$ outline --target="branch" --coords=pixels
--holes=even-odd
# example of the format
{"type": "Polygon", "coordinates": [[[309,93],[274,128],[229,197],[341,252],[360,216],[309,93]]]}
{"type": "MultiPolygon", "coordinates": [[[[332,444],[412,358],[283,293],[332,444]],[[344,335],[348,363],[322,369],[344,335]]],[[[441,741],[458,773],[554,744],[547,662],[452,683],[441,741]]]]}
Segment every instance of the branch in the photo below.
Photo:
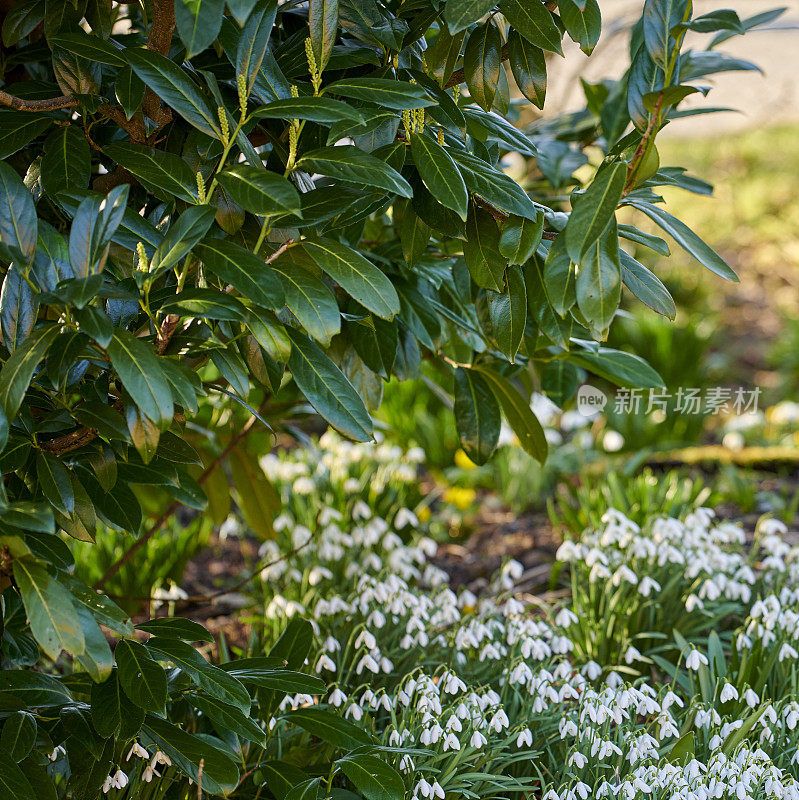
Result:
{"type": "Polygon", "coordinates": [[[12,95],[4,91],[0,90],[0,105],[2,105],[16,110],[36,112],[37,111],[49,111],[56,110],[78,106],[79,102],[76,98],[66,95],[58,97],[40,100],[26,100],[12,95]]]}
{"type": "Polygon", "coordinates": [[[648,145],[651,138],[657,131],[659,124],[660,112],[664,94],[662,89],[659,94],[647,127],[644,133],[633,157],[628,167],[625,186],[621,197],[626,197],[634,187],[638,172],[648,149],[648,145]]]}
{"type": "MultiPolygon", "coordinates": [[[[155,0],[153,15],[147,42],[147,48],[164,56],[168,57],[175,25],[174,0],[155,0]]],[[[142,112],[155,122],[159,130],[172,120],[172,112],[168,107],[162,104],[160,99],[148,86],[142,104],[142,112]]]]}
{"type": "MultiPolygon", "coordinates": [[[[115,576],[125,563],[129,562],[135,553],[142,547],[158,532],[162,529],[171,517],[175,514],[182,504],[175,500],[141,537],[136,540],[105,573],[94,585],[94,590],[100,590],[105,583],[115,576]]],[[[198,484],[202,485],[232,451],[252,430],[258,417],[252,416],[244,425],[238,433],[233,436],[228,444],[203,472],[198,479],[198,484]]],[[[258,409],[259,416],[266,404],[265,400],[258,409]]]]}

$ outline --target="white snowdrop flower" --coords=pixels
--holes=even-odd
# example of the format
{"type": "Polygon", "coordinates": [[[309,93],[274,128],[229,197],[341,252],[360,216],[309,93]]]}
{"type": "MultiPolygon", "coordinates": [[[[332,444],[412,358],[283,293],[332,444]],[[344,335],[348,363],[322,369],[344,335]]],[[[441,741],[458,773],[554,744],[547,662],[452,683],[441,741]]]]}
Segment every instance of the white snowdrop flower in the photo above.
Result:
{"type": "Polygon", "coordinates": [[[368,505],[362,500],[358,500],[354,505],[352,511],[352,517],[356,520],[367,520],[372,516],[372,512],[368,505]]]}
{"type": "Polygon", "coordinates": [[[317,661],[315,668],[316,673],[320,673],[324,670],[332,672],[336,672],[336,664],[328,655],[322,654],[317,661]]]}
{"type": "Polygon", "coordinates": [[[363,716],[363,710],[358,704],[352,703],[347,709],[345,713],[345,717],[351,717],[357,722],[361,720],[363,716]]]}
{"type": "Polygon", "coordinates": [[[487,743],[487,738],[479,730],[475,730],[472,735],[470,739],[470,746],[475,748],[480,749],[487,743]]]}
{"type": "Polygon", "coordinates": [[[524,567],[517,559],[511,559],[503,565],[502,573],[515,581],[520,579],[524,571],[524,567]]]}
{"type": "Polygon", "coordinates": [[[723,703],[727,702],[731,700],[737,700],[739,696],[737,689],[730,683],[726,682],[722,689],[720,696],[720,701],[723,703]]]}
{"type": "Polygon", "coordinates": [[[410,510],[403,507],[398,510],[394,519],[394,528],[397,530],[403,530],[404,528],[409,526],[415,528],[419,526],[419,521],[416,515],[410,510]]]}
{"type": "Polygon", "coordinates": [[[363,646],[368,650],[372,650],[376,648],[377,644],[376,640],[373,634],[364,629],[355,640],[355,647],[359,648],[363,646]]]}
{"type": "Polygon", "coordinates": [[[576,751],[569,757],[568,762],[569,766],[574,766],[579,769],[582,769],[586,764],[588,760],[586,756],[578,751],[576,751]]]}
{"type": "Polygon", "coordinates": [[[414,790],[414,794],[420,796],[424,798],[428,798],[432,797],[432,788],[428,782],[422,777],[417,784],[414,790]]]}
{"type": "Polygon", "coordinates": [[[333,691],[330,695],[329,699],[329,703],[335,707],[341,707],[348,699],[347,695],[343,693],[341,689],[337,687],[333,691]]]}
{"type": "Polygon", "coordinates": [[[160,765],[167,766],[172,766],[171,758],[161,751],[157,750],[152,759],[151,764],[154,766],[160,765]]]}
{"type": "Polygon", "coordinates": [[[786,642],[781,647],[778,655],[778,659],[781,663],[785,658],[796,659],[799,655],[796,649],[794,648],[786,642]]]}
{"type": "Polygon", "coordinates": [[[578,728],[574,720],[562,718],[559,725],[561,738],[572,737],[577,736],[578,732],[578,728]]]}
{"type": "Polygon", "coordinates": [[[647,597],[654,591],[658,592],[661,591],[661,585],[648,575],[643,578],[639,584],[638,591],[642,596],[647,597]]]}
{"type": "Polygon", "coordinates": [[[523,728],[519,733],[516,740],[516,747],[520,748],[523,746],[531,747],[533,742],[532,733],[528,728],[523,728]]]}
{"type": "Polygon", "coordinates": [[[626,651],[624,656],[624,660],[626,664],[631,664],[636,661],[641,659],[641,654],[639,650],[631,645],[626,651]]]}
{"type": "Polygon", "coordinates": [[[432,792],[431,797],[436,797],[440,800],[444,800],[445,796],[444,790],[438,782],[435,780],[431,786],[432,792]]]}
{"type": "Polygon", "coordinates": [[[354,494],[360,490],[360,484],[358,480],[354,478],[348,478],[343,485],[344,492],[349,495],[354,494]]]}
{"type": "Polygon", "coordinates": [[[584,665],[583,670],[588,679],[592,681],[597,679],[601,675],[602,671],[602,667],[595,661],[591,660],[584,665]]]}
{"type": "Polygon", "coordinates": [[[453,733],[449,733],[444,737],[443,748],[445,752],[451,749],[456,751],[460,750],[460,742],[457,736],[453,733]]]}
{"type": "Polygon", "coordinates": [[[356,674],[360,675],[366,669],[375,674],[380,673],[380,666],[379,664],[372,655],[368,653],[362,657],[356,666],[356,674]]]}
{"type": "Polygon", "coordinates": [[[328,636],[323,645],[323,650],[330,652],[338,652],[341,648],[339,641],[332,636],[328,636]]]}
{"type": "Polygon", "coordinates": [[[576,614],[569,609],[565,607],[559,611],[554,620],[555,624],[556,625],[563,628],[567,628],[572,624],[578,622],[578,618],[576,614]]]}
{"type": "Polygon", "coordinates": [[[109,775],[105,780],[102,787],[102,793],[106,794],[113,788],[115,788],[113,784],[113,778],[109,775]]]}
{"type": "Polygon", "coordinates": [[[695,610],[700,610],[704,607],[704,603],[698,596],[694,594],[690,594],[686,599],[685,603],[685,607],[688,612],[692,612],[695,610]]]}
{"type": "Polygon", "coordinates": [[[135,755],[136,756],[144,759],[149,760],[150,756],[149,752],[138,742],[135,740],[127,755],[126,761],[130,761],[131,757],[135,755]]]}
{"type": "Polygon", "coordinates": [[[293,482],[292,489],[295,494],[302,496],[306,496],[312,494],[316,488],[313,479],[303,476],[299,477],[293,482]]]}
{"type": "Polygon", "coordinates": [[[503,709],[500,709],[494,713],[489,723],[489,728],[499,733],[510,724],[507,715],[503,709]]]}
{"type": "Polygon", "coordinates": [[[331,580],[333,577],[333,573],[325,567],[316,564],[311,570],[308,577],[309,584],[312,586],[317,586],[324,580],[331,580]]]}
{"type": "Polygon", "coordinates": [[[560,800],[558,793],[553,789],[551,789],[543,796],[542,800],[560,800]]]}
{"type": "Polygon", "coordinates": [[[753,708],[759,704],[760,700],[759,696],[749,687],[743,694],[743,699],[746,704],[751,708],[753,708]]]}
{"type": "Polygon", "coordinates": [[[154,777],[161,777],[161,775],[151,764],[147,764],[144,769],[142,773],[142,780],[146,783],[150,783],[154,777]]]}
{"type": "Polygon", "coordinates": [[[415,765],[410,755],[406,754],[401,758],[400,764],[400,769],[404,774],[409,774],[415,771],[415,765]]]}
{"type": "Polygon", "coordinates": [[[720,735],[716,734],[709,739],[709,746],[710,750],[717,750],[723,744],[724,740],[720,735]]]}
{"type": "Polygon", "coordinates": [[[696,671],[698,671],[701,665],[706,665],[709,663],[707,657],[698,650],[694,648],[686,659],[685,664],[687,668],[696,671]]]}
{"type": "Polygon", "coordinates": [[[114,788],[121,789],[125,788],[128,783],[128,776],[119,768],[113,776],[113,784],[114,788]]]}
{"type": "Polygon", "coordinates": [[[61,745],[57,745],[49,755],[50,762],[56,762],[61,755],[66,755],[66,749],[61,745]]]}

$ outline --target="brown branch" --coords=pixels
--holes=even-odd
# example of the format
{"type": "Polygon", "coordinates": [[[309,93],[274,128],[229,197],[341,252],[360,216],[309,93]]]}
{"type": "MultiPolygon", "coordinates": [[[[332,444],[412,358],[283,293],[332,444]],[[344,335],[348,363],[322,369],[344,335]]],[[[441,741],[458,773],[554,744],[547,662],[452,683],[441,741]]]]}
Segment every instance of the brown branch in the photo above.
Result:
{"type": "Polygon", "coordinates": [[[58,455],[66,453],[79,448],[93,441],[98,435],[97,429],[82,427],[70,433],[40,443],[40,447],[44,451],[58,455]]]}
{"type": "Polygon", "coordinates": [[[163,355],[168,347],[173,336],[178,326],[180,319],[179,315],[173,314],[168,314],[162,323],[158,335],[155,349],[158,355],[163,355]]]}
{"type": "MultiPolygon", "coordinates": [[[[147,42],[147,48],[164,56],[168,57],[175,25],[174,0],[155,0],[153,15],[147,42]]],[[[155,122],[157,126],[156,133],[172,120],[172,112],[168,107],[162,104],[160,98],[148,87],[143,98],[142,107],[143,113],[155,122]]]]}
{"type": "Polygon", "coordinates": [[[652,136],[656,132],[660,116],[660,111],[663,99],[663,89],[659,94],[647,127],[628,167],[625,186],[621,197],[626,197],[633,188],[641,164],[646,153],[649,141],[652,136]]]}
{"type": "Polygon", "coordinates": [[[50,111],[73,107],[79,105],[79,101],[73,97],[64,95],[59,97],[51,98],[40,100],[26,100],[12,95],[4,91],[0,90],[0,105],[2,105],[16,110],[36,112],[39,111],[50,111]]]}
{"type": "MultiPolygon", "coordinates": [[[[132,556],[158,532],[162,529],[171,517],[175,514],[182,504],[175,500],[150,527],[147,531],[132,544],[109,568],[105,573],[94,585],[95,590],[101,589],[104,584],[118,573],[124,564],[131,560],[132,556]]],[[[202,485],[239,443],[251,432],[257,419],[256,415],[252,416],[232,438],[228,444],[203,472],[198,479],[198,484],[202,485]]],[[[265,400],[258,409],[259,416],[266,404],[265,400]]]]}
{"type": "MultiPolygon", "coordinates": [[[[443,87],[445,90],[461,84],[465,82],[465,73],[463,68],[459,68],[452,73],[449,79],[443,87]]],[[[507,45],[503,45],[501,52],[501,61],[504,61],[508,59],[508,54],[507,45]]]]}

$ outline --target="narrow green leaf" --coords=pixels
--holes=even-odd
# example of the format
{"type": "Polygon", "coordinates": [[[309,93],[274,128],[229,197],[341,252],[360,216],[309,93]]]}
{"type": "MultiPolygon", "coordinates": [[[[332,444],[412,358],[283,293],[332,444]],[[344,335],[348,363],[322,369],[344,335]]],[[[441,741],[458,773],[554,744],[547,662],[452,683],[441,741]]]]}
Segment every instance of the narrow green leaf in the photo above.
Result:
{"type": "Polygon", "coordinates": [[[529,404],[505,377],[483,366],[476,367],[488,382],[493,392],[501,405],[508,423],[518,438],[523,449],[543,464],[546,460],[548,449],[547,441],[540,423],[531,410],[529,404]]]}
{"type": "Polygon", "coordinates": [[[489,213],[473,206],[469,212],[466,229],[466,240],[463,246],[466,263],[473,279],[477,285],[498,292],[504,288],[504,274],[508,263],[499,251],[500,233],[495,221],[489,213]]]}
{"type": "Polygon", "coordinates": [[[209,271],[231,285],[245,297],[260,305],[275,309],[281,308],[286,300],[281,282],[274,270],[264,263],[263,259],[230,240],[207,238],[193,250],[209,271]]]}
{"type": "Polygon", "coordinates": [[[708,269],[723,278],[737,282],[739,277],[720,256],[696,234],[677,218],[665,211],[651,204],[636,201],[629,204],[638,209],[648,216],[667,233],[674,238],[676,242],[708,269]]]}
{"type": "Polygon", "coordinates": [[[112,340],[107,349],[108,355],[124,387],[144,414],[157,424],[172,419],[174,409],[170,386],[160,366],[158,358],[146,344],[125,330],[116,329],[112,340]]]}
{"type": "Polygon", "coordinates": [[[516,30],[530,43],[543,49],[563,55],[561,43],[561,35],[550,12],[543,3],[538,0],[500,0],[500,9],[512,28],[516,30]]]}
{"type": "MultiPolygon", "coordinates": [[[[216,112],[207,98],[181,68],[168,58],[150,50],[128,48],[125,52],[125,56],[131,67],[141,80],[157,94],[166,104],[170,106],[192,125],[203,133],[217,139],[221,139],[221,130],[216,112]]],[[[221,12],[218,18],[221,24],[221,12]]]]}
{"type": "Polygon", "coordinates": [[[400,310],[399,298],[393,285],[385,274],[358,252],[347,246],[330,239],[305,239],[299,245],[323,271],[336,281],[354,299],[366,308],[384,319],[392,319],[400,310]]]}
{"type": "Polygon", "coordinates": [[[444,147],[425,134],[413,134],[411,138],[411,150],[416,167],[421,177],[431,194],[443,205],[455,211],[464,221],[467,217],[468,203],[468,193],[463,179],[457,166],[444,147]]]}
{"type": "Polygon", "coordinates": [[[486,380],[477,371],[458,367],[455,372],[454,414],[460,443],[469,458],[476,464],[483,464],[489,459],[497,445],[501,428],[501,416],[500,407],[486,380]]]}
{"type": "Polygon", "coordinates": [[[310,173],[317,173],[348,182],[360,187],[371,186],[409,198],[413,195],[410,185],[395,169],[382,160],[351,145],[321,148],[305,154],[297,163],[297,168],[310,173]]]}
{"type": "Polygon", "coordinates": [[[444,16],[451,34],[456,34],[481,18],[496,5],[496,0],[448,0],[445,6],[444,16]]]}
{"type": "Polygon", "coordinates": [[[508,58],[514,78],[519,89],[524,96],[539,109],[543,109],[546,95],[547,80],[546,65],[546,59],[542,49],[531,44],[515,30],[511,29],[507,42],[508,58]]]}
{"type": "Polygon", "coordinates": [[[190,204],[198,203],[196,177],[186,162],[177,155],[161,150],[131,143],[111,143],[104,146],[104,151],[109,157],[139,178],[145,186],[153,191],[162,199],[170,200],[173,196],[190,204]]]}
{"type": "Polygon", "coordinates": [[[63,649],[75,657],[85,652],[85,642],[82,628],[70,594],[61,584],[50,575],[44,566],[30,558],[14,559],[13,566],[14,578],[20,591],[30,625],[32,634],[42,649],[51,659],[56,660],[63,649]]]}
{"type": "Polygon", "coordinates": [[[36,368],[45,356],[51,344],[59,332],[58,325],[50,325],[33,332],[21,345],[16,348],[0,370],[0,406],[3,410],[8,421],[14,420],[27,391],[36,368]]]}
{"type": "Polygon", "coordinates": [[[363,401],[338,367],[317,345],[298,332],[286,329],[292,341],[292,352],[289,361],[289,368],[299,389],[321,416],[342,433],[358,441],[371,441],[373,425],[363,401]]]}

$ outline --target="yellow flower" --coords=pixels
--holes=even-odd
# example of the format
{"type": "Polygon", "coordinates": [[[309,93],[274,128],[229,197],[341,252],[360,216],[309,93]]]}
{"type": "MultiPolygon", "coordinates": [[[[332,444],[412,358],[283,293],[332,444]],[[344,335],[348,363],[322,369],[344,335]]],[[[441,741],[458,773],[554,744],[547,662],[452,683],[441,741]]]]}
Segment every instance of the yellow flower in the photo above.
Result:
{"type": "Polygon", "coordinates": [[[472,461],[462,449],[460,449],[455,453],[454,460],[455,464],[462,469],[468,470],[476,468],[477,465],[472,461]]]}
{"type": "Polygon", "coordinates": [[[428,522],[431,516],[431,512],[429,507],[426,506],[422,508],[417,512],[417,517],[420,522],[428,522]]]}
{"type": "Polygon", "coordinates": [[[474,502],[476,498],[476,492],[472,489],[456,487],[450,487],[443,493],[443,499],[448,503],[452,504],[462,511],[468,509],[474,502]]]}

